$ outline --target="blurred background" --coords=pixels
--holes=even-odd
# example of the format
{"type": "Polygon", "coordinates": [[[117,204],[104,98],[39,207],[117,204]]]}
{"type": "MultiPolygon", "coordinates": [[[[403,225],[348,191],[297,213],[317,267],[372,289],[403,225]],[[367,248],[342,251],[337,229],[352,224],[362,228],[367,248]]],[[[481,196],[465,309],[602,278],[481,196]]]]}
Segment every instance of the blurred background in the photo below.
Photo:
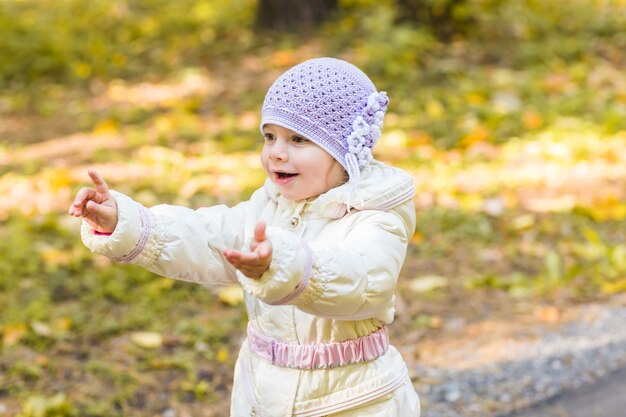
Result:
{"type": "MultiPolygon", "coordinates": [[[[42,417],[47,416],[226,416],[233,365],[247,320],[238,288],[208,289],[159,277],[131,265],[117,265],[89,253],[79,241],[79,222],[65,214],[76,190],[88,183],[87,168],[96,168],[114,189],[131,195],[143,204],[172,203],[196,208],[219,203],[233,204],[248,197],[265,179],[257,156],[262,144],[258,128],[261,100],[273,80],[288,67],[311,57],[332,56],[347,59],[363,69],[392,100],[375,157],[410,171],[415,180],[418,223],[399,285],[398,312],[391,336],[412,366],[425,358],[421,347],[495,317],[510,325],[523,319],[557,324],[569,306],[591,301],[603,303],[626,290],[626,1],[622,0],[176,0],[0,0],[0,416],[42,417]]],[[[412,375],[417,390],[424,384],[417,373],[412,375]]]]}

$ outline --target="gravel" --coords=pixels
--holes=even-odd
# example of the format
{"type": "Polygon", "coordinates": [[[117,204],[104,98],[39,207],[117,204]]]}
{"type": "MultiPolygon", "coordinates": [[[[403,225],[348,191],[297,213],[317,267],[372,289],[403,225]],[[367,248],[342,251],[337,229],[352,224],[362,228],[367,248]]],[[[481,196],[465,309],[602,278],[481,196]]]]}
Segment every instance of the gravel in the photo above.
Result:
{"type": "MultiPolygon", "coordinates": [[[[426,417],[468,417],[503,416],[513,411],[527,407],[550,398],[566,390],[573,389],[592,382],[612,371],[626,366],[626,307],[616,307],[596,305],[580,306],[578,319],[563,325],[556,329],[538,329],[534,336],[503,341],[501,349],[497,354],[497,362],[482,363],[462,369],[444,366],[439,367],[418,365],[411,372],[418,377],[418,389],[422,402],[422,415],[426,417]]],[[[462,354],[471,355],[470,349],[462,354]]]]}

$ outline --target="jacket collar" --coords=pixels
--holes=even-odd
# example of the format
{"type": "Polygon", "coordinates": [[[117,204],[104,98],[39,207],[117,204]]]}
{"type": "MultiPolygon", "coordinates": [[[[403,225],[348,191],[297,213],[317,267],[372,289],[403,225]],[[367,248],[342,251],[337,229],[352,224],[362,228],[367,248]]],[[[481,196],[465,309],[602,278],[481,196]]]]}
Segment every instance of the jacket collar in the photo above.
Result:
{"type": "MultiPolygon", "coordinates": [[[[346,183],[310,200],[307,210],[307,214],[333,219],[341,218],[349,211],[347,206],[359,210],[388,210],[412,198],[415,193],[415,189],[412,177],[403,170],[386,165],[378,161],[373,161],[362,169],[360,182],[355,185],[346,183]]],[[[286,209],[294,209],[299,203],[284,198],[273,183],[267,178],[264,187],[267,195],[270,199],[286,209]]]]}

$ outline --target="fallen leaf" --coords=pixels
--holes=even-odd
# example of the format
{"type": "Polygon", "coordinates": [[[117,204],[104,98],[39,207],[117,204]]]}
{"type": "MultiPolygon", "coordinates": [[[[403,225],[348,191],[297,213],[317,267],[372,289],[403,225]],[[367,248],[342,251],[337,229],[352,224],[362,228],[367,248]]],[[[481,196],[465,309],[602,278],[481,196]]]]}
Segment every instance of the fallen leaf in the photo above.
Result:
{"type": "Polygon", "coordinates": [[[227,286],[221,289],[218,293],[218,297],[221,302],[230,306],[236,306],[242,303],[244,298],[243,297],[243,291],[241,285],[230,285],[232,286],[227,286]]]}
{"type": "Polygon", "coordinates": [[[217,352],[216,356],[216,360],[219,362],[223,363],[227,361],[229,357],[229,354],[227,350],[223,348],[222,348],[217,352]]]}
{"type": "Polygon", "coordinates": [[[418,245],[423,242],[424,238],[423,234],[421,232],[417,231],[416,231],[413,236],[411,240],[411,243],[414,245],[418,245]]]}
{"type": "Polygon", "coordinates": [[[555,323],[560,319],[561,315],[559,309],[553,306],[545,306],[538,308],[535,312],[535,314],[541,321],[549,323],[555,323]]]}
{"type": "Polygon", "coordinates": [[[42,322],[36,321],[35,321],[31,323],[31,327],[32,329],[37,335],[45,337],[51,337],[53,334],[52,328],[47,324],[42,322]]]}
{"type": "Polygon", "coordinates": [[[525,128],[532,130],[540,128],[543,124],[543,120],[540,114],[534,111],[525,111],[522,116],[522,123],[525,128]]]}
{"type": "Polygon", "coordinates": [[[485,126],[480,125],[473,128],[468,134],[464,135],[461,141],[463,145],[468,147],[475,144],[479,143],[484,142],[490,137],[491,131],[485,126]]]}
{"type": "Polygon", "coordinates": [[[448,281],[449,280],[445,277],[434,275],[428,275],[416,278],[410,281],[409,285],[409,289],[414,292],[419,293],[424,293],[432,291],[436,289],[447,287],[449,285],[448,281]]]}
{"type": "Polygon", "coordinates": [[[35,359],[34,361],[37,365],[44,366],[48,365],[50,361],[50,359],[48,356],[42,355],[38,355],[35,359]]]}
{"type": "Polygon", "coordinates": [[[131,341],[142,348],[151,349],[157,348],[161,346],[163,342],[163,338],[160,333],[152,332],[136,332],[131,334],[131,341]]]}
{"type": "Polygon", "coordinates": [[[27,325],[20,323],[18,324],[8,325],[4,326],[2,330],[3,338],[3,346],[11,346],[17,344],[26,333],[27,331],[27,325]]]}
{"type": "Polygon", "coordinates": [[[562,93],[574,86],[569,76],[565,74],[560,74],[554,73],[545,77],[542,82],[542,87],[547,93],[558,94],[562,93]]]}
{"type": "Polygon", "coordinates": [[[512,219],[510,224],[512,229],[518,231],[526,230],[531,228],[535,223],[535,217],[530,214],[525,214],[516,217],[512,219]]]}
{"type": "Polygon", "coordinates": [[[626,277],[614,282],[607,282],[603,283],[601,287],[602,291],[606,294],[614,294],[626,292],[626,277]]]}
{"type": "Polygon", "coordinates": [[[299,58],[293,50],[279,50],[273,54],[271,60],[272,64],[277,67],[281,67],[292,66],[297,62],[299,58]]]}
{"type": "Polygon", "coordinates": [[[426,112],[431,118],[436,120],[441,118],[443,115],[445,110],[443,106],[438,100],[432,99],[426,103],[426,112]]]}

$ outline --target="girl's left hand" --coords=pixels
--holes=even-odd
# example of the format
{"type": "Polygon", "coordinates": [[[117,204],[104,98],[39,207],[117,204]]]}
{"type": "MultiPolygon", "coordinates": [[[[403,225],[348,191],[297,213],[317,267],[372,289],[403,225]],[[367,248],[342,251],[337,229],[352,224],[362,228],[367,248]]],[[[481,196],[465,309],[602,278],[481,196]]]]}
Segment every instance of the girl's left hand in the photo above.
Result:
{"type": "Polygon", "coordinates": [[[258,222],[255,228],[253,240],[250,246],[250,252],[244,252],[232,249],[227,249],[223,250],[223,254],[231,264],[249,278],[258,280],[269,267],[272,259],[272,246],[271,241],[267,239],[266,232],[266,224],[263,222],[258,222]]]}

